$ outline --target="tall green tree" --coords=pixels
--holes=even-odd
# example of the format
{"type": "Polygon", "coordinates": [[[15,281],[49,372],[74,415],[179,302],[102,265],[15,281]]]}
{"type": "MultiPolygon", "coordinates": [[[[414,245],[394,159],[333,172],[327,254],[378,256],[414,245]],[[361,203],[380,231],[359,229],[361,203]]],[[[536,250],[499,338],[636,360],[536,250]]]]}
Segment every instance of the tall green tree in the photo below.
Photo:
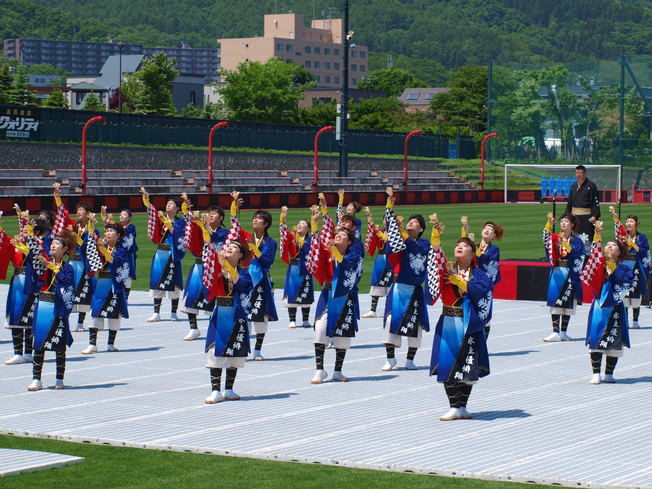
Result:
{"type": "Polygon", "coordinates": [[[463,66],[453,73],[449,86],[449,91],[435,95],[431,103],[431,109],[435,115],[443,117],[446,122],[453,126],[466,126],[470,132],[482,132],[486,129],[487,105],[487,95],[488,81],[487,66],[463,66]]]}
{"type": "Polygon", "coordinates": [[[53,108],[63,108],[65,109],[70,108],[68,102],[63,92],[60,88],[55,88],[51,93],[45,101],[43,102],[43,106],[53,108]]]}
{"type": "Polygon", "coordinates": [[[98,95],[91,91],[84,99],[84,105],[83,110],[94,111],[105,111],[106,109],[105,105],[101,103],[100,99],[99,99],[98,95]]]}
{"type": "Polygon", "coordinates": [[[176,115],[176,107],[174,106],[172,93],[171,84],[179,75],[179,71],[175,67],[175,63],[174,59],[168,59],[166,53],[160,52],[154,55],[151,59],[145,59],[142,64],[141,68],[136,73],[141,84],[138,105],[140,110],[149,114],[172,115],[176,115]]]}
{"type": "Polygon", "coordinates": [[[310,73],[293,63],[287,63],[279,58],[270,58],[266,63],[246,62],[239,64],[236,71],[221,70],[217,72],[227,84],[220,91],[229,119],[248,121],[279,123],[296,121],[298,114],[298,101],[303,98],[305,89],[314,86],[313,78],[310,73]]]}
{"type": "Polygon", "coordinates": [[[365,90],[378,90],[383,92],[389,97],[398,97],[407,88],[424,87],[428,87],[428,83],[419,79],[408,70],[396,68],[385,68],[376,70],[369,73],[359,84],[359,88],[365,90]]]}
{"type": "Polygon", "coordinates": [[[357,103],[351,105],[349,127],[352,129],[361,129],[383,131],[390,131],[394,129],[398,117],[403,114],[403,105],[396,97],[388,97],[386,98],[380,98],[364,99],[357,103]]]}
{"type": "Polygon", "coordinates": [[[35,105],[36,101],[36,97],[34,93],[29,90],[28,79],[24,65],[18,65],[13,76],[12,86],[9,92],[8,103],[18,105],[35,105]]]}
{"type": "Polygon", "coordinates": [[[13,78],[10,69],[9,63],[3,63],[0,67],[0,103],[9,103],[10,97],[10,92],[12,85],[13,78]]]}

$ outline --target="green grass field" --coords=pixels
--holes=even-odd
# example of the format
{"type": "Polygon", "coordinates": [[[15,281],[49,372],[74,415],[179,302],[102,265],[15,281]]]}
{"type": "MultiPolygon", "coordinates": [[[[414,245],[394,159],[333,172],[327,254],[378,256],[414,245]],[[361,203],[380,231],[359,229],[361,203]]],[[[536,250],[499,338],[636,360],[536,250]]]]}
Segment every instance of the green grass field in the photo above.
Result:
{"type": "MultiPolygon", "coordinates": [[[[481,226],[487,220],[495,221],[505,227],[505,237],[498,244],[501,250],[501,259],[538,259],[545,256],[542,244],[541,233],[546,220],[546,214],[552,211],[552,203],[540,204],[471,204],[434,206],[396,206],[396,214],[406,218],[415,213],[420,213],[427,217],[435,211],[447,228],[442,237],[442,241],[445,251],[451,253],[455,241],[460,235],[460,216],[468,216],[472,232],[475,232],[478,240],[481,226]]],[[[137,280],[133,286],[134,290],[147,290],[149,286],[149,270],[155,247],[148,238],[146,228],[146,214],[134,214],[134,223],[137,229],[137,240],[139,248],[137,263],[137,280]]],[[[622,205],[622,218],[631,213],[636,214],[642,222],[641,231],[646,234],[647,223],[652,222],[652,205],[622,205]]],[[[286,269],[285,264],[278,258],[271,271],[275,287],[283,287],[286,269]]],[[[287,213],[290,227],[300,219],[309,217],[309,210],[291,209],[287,213]]],[[[370,274],[372,258],[366,255],[365,260],[365,272],[360,284],[360,290],[366,293],[370,274]]],[[[17,218],[4,216],[2,224],[10,235],[17,233],[17,218]]],[[[278,218],[281,210],[271,209],[274,220],[269,233],[278,242],[279,233],[278,218]]],[[[240,217],[244,229],[251,231],[251,219],[254,211],[242,211],[240,217]]],[[[608,214],[608,206],[603,204],[602,215],[607,231],[606,236],[611,236],[611,218],[608,214]]],[[[186,253],[183,266],[184,277],[195,259],[190,253],[186,253]]],[[[371,210],[377,222],[382,220],[384,208],[376,207],[371,210]]],[[[358,215],[363,223],[362,237],[366,232],[366,220],[362,212],[358,215]]],[[[558,204],[557,215],[561,215],[566,204],[558,204]]],[[[430,227],[423,236],[429,238],[430,227]]],[[[9,269],[7,283],[12,273],[9,269]]],[[[336,209],[331,209],[333,216],[336,209]]]]}
{"type": "MultiPolygon", "coordinates": [[[[62,468],[19,475],[0,479],[0,488],[23,489],[51,489],[57,487],[68,489],[108,488],[115,489],[207,488],[252,489],[355,489],[359,488],[392,489],[408,487],[412,489],[444,489],[452,487],[459,489],[503,489],[507,483],[467,479],[377,471],[311,464],[303,464],[198,454],[118,447],[98,446],[58,441],[0,435],[0,447],[46,451],[84,457],[84,462],[62,468]]],[[[532,486],[531,484],[509,483],[508,488],[519,489],[532,486]]],[[[549,489],[553,486],[537,486],[549,489]]]]}

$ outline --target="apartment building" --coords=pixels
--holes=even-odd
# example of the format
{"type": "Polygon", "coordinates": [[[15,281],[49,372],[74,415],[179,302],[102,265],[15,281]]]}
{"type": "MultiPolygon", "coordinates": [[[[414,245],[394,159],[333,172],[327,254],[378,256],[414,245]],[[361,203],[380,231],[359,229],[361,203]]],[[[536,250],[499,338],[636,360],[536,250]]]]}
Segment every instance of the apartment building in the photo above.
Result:
{"type": "Polygon", "coordinates": [[[184,75],[203,75],[212,80],[216,78],[216,72],[219,68],[219,49],[203,49],[186,46],[179,48],[145,47],[140,44],[121,43],[114,40],[107,42],[89,42],[33,39],[4,39],[4,56],[18,60],[24,65],[47,64],[63,68],[72,75],[83,75],[98,74],[110,55],[143,55],[151,58],[155,53],[163,51],[171,58],[176,58],[176,68],[184,75]]]}
{"type": "MultiPolygon", "coordinates": [[[[219,39],[221,55],[221,68],[234,71],[240,63],[250,61],[266,62],[270,57],[277,57],[301,65],[308,71],[314,74],[318,87],[329,88],[341,87],[343,83],[343,56],[342,19],[323,19],[313,20],[310,27],[305,27],[303,14],[289,13],[264,15],[264,37],[219,39]]],[[[356,88],[368,70],[368,47],[357,45],[351,40],[349,52],[349,87],[356,88]]]]}

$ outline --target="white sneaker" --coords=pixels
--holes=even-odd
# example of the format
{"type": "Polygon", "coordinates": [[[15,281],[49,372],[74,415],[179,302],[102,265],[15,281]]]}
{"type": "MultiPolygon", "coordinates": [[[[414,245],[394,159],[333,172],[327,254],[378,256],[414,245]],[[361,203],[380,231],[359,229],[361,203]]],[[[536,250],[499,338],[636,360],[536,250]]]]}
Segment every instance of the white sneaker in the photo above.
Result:
{"type": "Polygon", "coordinates": [[[559,334],[561,341],[572,341],[572,339],[566,332],[562,331],[559,334]]]}
{"type": "Polygon", "coordinates": [[[303,323],[303,327],[306,328],[308,328],[313,327],[312,323],[309,322],[311,321],[304,321],[303,323]]]}
{"type": "Polygon", "coordinates": [[[542,340],[545,342],[558,342],[562,341],[562,339],[560,335],[560,333],[554,332],[542,340]]]}
{"type": "Polygon", "coordinates": [[[161,318],[159,313],[155,313],[147,319],[147,322],[160,322],[161,318]]]}
{"type": "Polygon", "coordinates": [[[328,376],[325,370],[316,370],[315,374],[312,379],[311,382],[313,384],[321,384],[328,376]]]}
{"type": "Polygon", "coordinates": [[[223,394],[224,399],[231,400],[239,400],[240,398],[240,396],[231,389],[226,389],[224,392],[224,396],[223,394]]]}
{"type": "Polygon", "coordinates": [[[206,405],[207,404],[215,404],[224,401],[225,399],[218,390],[215,390],[211,392],[211,393],[205,400],[206,405]]]}
{"type": "Polygon", "coordinates": [[[179,320],[177,314],[178,313],[171,313],[171,315],[170,320],[174,322],[180,321],[179,320]]]}
{"type": "Polygon", "coordinates": [[[26,363],[26,361],[23,355],[17,355],[17,354],[12,356],[9,360],[5,361],[6,366],[7,365],[13,365],[26,363]]]}
{"type": "Polygon", "coordinates": [[[638,321],[633,321],[631,328],[632,329],[640,329],[640,325],[638,321]]]}
{"type": "Polygon", "coordinates": [[[41,380],[35,379],[34,379],[30,385],[27,388],[28,391],[37,391],[42,389],[43,388],[41,380]]]}
{"type": "Polygon", "coordinates": [[[186,336],[182,339],[185,341],[191,341],[197,338],[201,335],[200,331],[197,329],[190,329],[186,336]]]}
{"type": "Polygon", "coordinates": [[[334,372],[331,378],[334,380],[342,382],[348,382],[349,380],[349,378],[345,377],[342,373],[341,371],[334,371],[334,372]]]}
{"type": "Polygon", "coordinates": [[[376,318],[377,316],[376,312],[371,310],[361,316],[361,318],[376,318]]]}
{"type": "Polygon", "coordinates": [[[294,329],[295,327],[296,329],[296,323],[295,321],[291,321],[289,324],[288,328],[294,329]]]}
{"type": "Polygon", "coordinates": [[[31,354],[27,354],[23,355],[23,358],[26,363],[32,363],[33,361],[33,355],[31,354]]]}
{"type": "Polygon", "coordinates": [[[474,417],[467,411],[466,407],[459,407],[461,408],[457,408],[462,419],[471,419],[474,417]]]}
{"type": "Polygon", "coordinates": [[[462,419],[462,413],[459,408],[450,408],[449,411],[439,418],[442,421],[447,421],[459,419],[462,419]]]}
{"type": "Polygon", "coordinates": [[[63,381],[63,379],[56,379],[54,389],[57,390],[63,390],[65,387],[63,381]]]}
{"type": "Polygon", "coordinates": [[[612,374],[605,374],[603,378],[603,381],[606,383],[616,383],[616,380],[612,374]]]}
{"type": "Polygon", "coordinates": [[[601,383],[601,378],[599,373],[595,373],[594,375],[593,373],[591,380],[590,379],[590,384],[596,384],[596,385],[601,383]]]}
{"type": "Polygon", "coordinates": [[[391,371],[396,366],[397,362],[395,358],[388,358],[385,363],[381,370],[384,371],[391,371]]]}
{"type": "Polygon", "coordinates": [[[85,349],[80,352],[83,354],[90,354],[97,353],[98,351],[97,346],[95,345],[89,344],[85,349]]]}
{"type": "Polygon", "coordinates": [[[107,345],[107,351],[110,352],[116,352],[120,351],[115,345],[111,344],[107,345]]]}
{"type": "Polygon", "coordinates": [[[259,350],[254,350],[254,352],[253,357],[255,361],[264,361],[264,357],[261,355],[261,351],[259,350]]]}
{"type": "Polygon", "coordinates": [[[417,370],[418,368],[415,364],[413,360],[407,359],[406,358],[405,367],[406,369],[411,370],[417,370]]]}

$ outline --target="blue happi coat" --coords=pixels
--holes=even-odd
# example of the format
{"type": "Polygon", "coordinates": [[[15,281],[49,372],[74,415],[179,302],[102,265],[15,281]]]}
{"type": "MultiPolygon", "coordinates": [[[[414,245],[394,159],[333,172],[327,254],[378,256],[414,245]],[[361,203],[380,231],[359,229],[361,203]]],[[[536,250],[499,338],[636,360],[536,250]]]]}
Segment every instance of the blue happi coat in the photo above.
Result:
{"type": "Polygon", "coordinates": [[[277,244],[275,240],[268,236],[264,237],[259,245],[260,257],[254,257],[250,262],[248,270],[254,285],[251,298],[251,309],[248,320],[262,323],[266,317],[269,321],[278,321],[277,313],[272,292],[272,286],[269,274],[271,267],[274,262],[276,254],[277,244]]]}
{"type": "MultiPolygon", "coordinates": [[[[461,308],[461,316],[441,315],[435,329],[430,367],[430,374],[437,376],[437,381],[446,383],[459,382],[472,383],[489,374],[489,359],[484,330],[490,310],[492,283],[488,276],[479,268],[471,268],[466,293],[462,294],[458,287],[442,280],[441,287],[443,305],[461,308]]],[[[455,269],[452,274],[458,274],[455,269]]]]}
{"type": "Polygon", "coordinates": [[[113,251],[113,261],[105,263],[102,269],[96,275],[98,276],[91,304],[91,315],[95,318],[103,318],[116,319],[119,317],[129,318],[126,294],[125,284],[129,277],[130,268],[128,252],[118,244],[113,251]]]}
{"type": "MultiPolygon", "coordinates": [[[[591,350],[612,351],[622,350],[623,347],[630,347],[626,309],[623,303],[623,299],[632,286],[634,275],[631,269],[623,263],[619,263],[604,282],[599,297],[593,301],[588,320],[586,338],[586,344],[591,350]]],[[[607,276],[607,270],[604,275],[607,276]]]]}
{"type": "Polygon", "coordinates": [[[150,290],[167,291],[172,291],[176,288],[183,289],[183,284],[182,261],[185,255],[186,248],[184,244],[185,226],[185,219],[178,217],[173,220],[173,226],[172,230],[166,230],[160,242],[161,245],[167,245],[168,249],[164,249],[159,245],[154,255],[152,262],[150,276],[150,290]]]}
{"type": "MultiPolygon", "coordinates": [[[[214,355],[220,357],[247,357],[250,352],[249,337],[249,330],[247,320],[247,310],[253,285],[250,275],[246,269],[238,269],[239,279],[233,286],[233,290],[228,297],[216,297],[216,305],[210,318],[206,336],[205,349],[206,353],[214,347],[214,355]],[[232,304],[227,304],[229,296],[232,300],[232,304]]],[[[225,283],[225,290],[229,290],[228,283],[225,283]]]]}
{"type": "Polygon", "coordinates": [[[38,278],[42,291],[36,306],[33,325],[34,341],[34,351],[42,350],[65,351],[66,347],[71,345],[73,341],[69,326],[69,316],[73,307],[73,296],[74,274],[72,266],[68,263],[63,263],[55,277],[53,272],[49,270],[38,278]]]}

